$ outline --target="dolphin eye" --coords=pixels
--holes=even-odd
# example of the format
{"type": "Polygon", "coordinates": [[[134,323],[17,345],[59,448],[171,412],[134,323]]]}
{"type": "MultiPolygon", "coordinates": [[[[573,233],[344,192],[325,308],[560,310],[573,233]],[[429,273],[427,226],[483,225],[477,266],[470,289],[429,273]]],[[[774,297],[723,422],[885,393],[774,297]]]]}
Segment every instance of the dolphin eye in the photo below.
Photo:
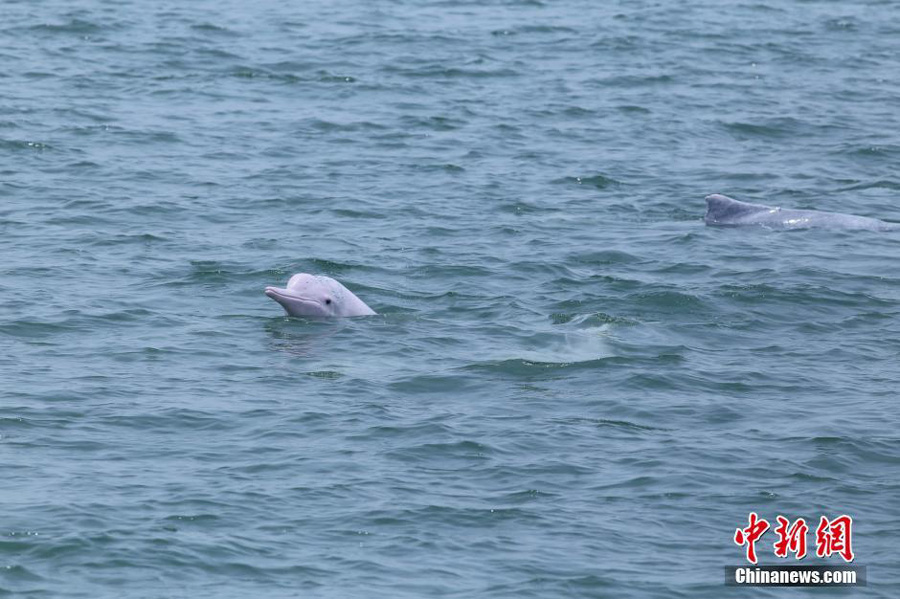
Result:
{"type": "Polygon", "coordinates": [[[332,302],[333,301],[329,298],[325,300],[325,303],[328,305],[330,305],[332,302]]]}

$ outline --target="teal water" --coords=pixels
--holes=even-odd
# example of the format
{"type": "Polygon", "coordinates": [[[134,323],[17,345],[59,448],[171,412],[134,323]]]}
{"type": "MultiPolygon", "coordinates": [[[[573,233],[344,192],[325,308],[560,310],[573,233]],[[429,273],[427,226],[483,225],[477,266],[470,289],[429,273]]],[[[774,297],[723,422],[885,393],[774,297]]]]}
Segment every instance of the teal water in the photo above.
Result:
{"type": "MultiPolygon", "coordinates": [[[[843,212],[900,221],[900,6],[895,2],[628,2],[470,1],[152,2],[86,0],[2,3],[0,26],[0,595],[30,597],[301,597],[360,598],[843,596],[896,597],[900,591],[900,443],[897,395],[900,376],[900,234],[707,228],[702,197],[716,191],[754,202],[843,212]],[[744,560],[732,537],[752,510],[767,518],[852,515],[856,564],[868,566],[868,588],[739,591],[723,586],[723,567],[744,560]],[[343,282],[381,315],[328,323],[290,319],[261,292],[300,271],[327,274],[343,282]]],[[[770,535],[757,546],[764,562],[773,563],[770,535]]]]}

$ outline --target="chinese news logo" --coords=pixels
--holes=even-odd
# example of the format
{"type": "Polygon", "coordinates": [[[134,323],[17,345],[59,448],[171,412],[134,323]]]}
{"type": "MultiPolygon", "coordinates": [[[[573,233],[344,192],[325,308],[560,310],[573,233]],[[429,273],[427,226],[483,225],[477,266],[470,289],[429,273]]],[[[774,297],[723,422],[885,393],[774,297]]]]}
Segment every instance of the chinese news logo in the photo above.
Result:
{"type": "Polygon", "coordinates": [[[776,538],[772,546],[776,557],[787,560],[791,555],[797,560],[803,560],[812,549],[807,543],[811,527],[803,517],[793,521],[781,515],[776,516],[776,526],[772,527],[768,521],[751,511],[746,528],[736,528],[733,539],[734,543],[744,549],[746,560],[753,566],[725,566],[726,584],[742,586],[866,586],[866,567],[849,565],[855,558],[852,546],[853,519],[847,515],[841,515],[831,519],[821,515],[814,532],[815,554],[821,558],[829,558],[837,554],[845,563],[841,565],[785,565],[758,565],[757,544],[771,528],[776,538]]]}
{"type": "MultiPolygon", "coordinates": [[[[822,516],[815,531],[816,555],[821,558],[827,558],[837,553],[845,562],[852,562],[854,558],[852,547],[852,517],[845,515],[841,515],[833,519],[822,516]]],[[[792,522],[779,514],[776,518],[778,525],[774,530],[777,538],[773,545],[775,556],[786,559],[791,553],[799,561],[807,555],[807,534],[810,528],[802,517],[792,522]]],[[[746,559],[753,564],[757,564],[756,542],[769,530],[770,525],[767,520],[759,518],[755,512],[750,512],[748,520],[748,527],[735,529],[734,542],[741,547],[746,546],[746,559]]]]}

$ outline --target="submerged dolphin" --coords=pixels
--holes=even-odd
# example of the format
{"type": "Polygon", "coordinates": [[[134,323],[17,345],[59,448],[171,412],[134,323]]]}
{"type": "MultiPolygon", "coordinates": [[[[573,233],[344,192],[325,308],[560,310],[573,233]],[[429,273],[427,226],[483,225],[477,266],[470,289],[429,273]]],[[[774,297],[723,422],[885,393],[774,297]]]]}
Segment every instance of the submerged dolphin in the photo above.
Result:
{"type": "Polygon", "coordinates": [[[372,309],[339,282],[327,276],[315,276],[304,272],[292,276],[285,289],[270,286],[265,288],[265,294],[280,304],[289,316],[322,318],[363,316],[376,314],[372,309]]]}
{"type": "Polygon", "coordinates": [[[892,223],[871,218],[838,213],[797,209],[788,209],[744,202],[719,194],[713,194],[706,197],[707,210],[704,221],[707,225],[720,226],[736,226],[757,225],[775,228],[791,229],[812,228],[877,230],[900,230],[900,224],[892,223]]]}

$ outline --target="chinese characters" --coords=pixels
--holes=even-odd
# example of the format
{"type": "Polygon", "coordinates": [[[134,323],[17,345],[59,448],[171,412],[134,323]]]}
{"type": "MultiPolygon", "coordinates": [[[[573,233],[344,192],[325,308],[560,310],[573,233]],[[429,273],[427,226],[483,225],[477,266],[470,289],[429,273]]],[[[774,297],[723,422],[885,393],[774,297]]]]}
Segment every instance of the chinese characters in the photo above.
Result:
{"type": "MultiPolygon", "coordinates": [[[[819,558],[827,558],[836,553],[847,562],[851,562],[854,558],[852,547],[852,518],[846,515],[842,515],[830,520],[822,515],[815,532],[816,554],[819,558]]],[[[777,539],[773,545],[775,556],[786,559],[791,553],[799,561],[807,555],[807,534],[810,528],[803,518],[799,518],[792,522],[781,514],[776,517],[777,525],[774,529],[777,539]]],[[[738,545],[746,548],[746,559],[753,564],[757,563],[756,543],[770,529],[770,522],[759,517],[756,512],[750,512],[748,519],[748,527],[735,529],[734,542],[738,545]]]]}

